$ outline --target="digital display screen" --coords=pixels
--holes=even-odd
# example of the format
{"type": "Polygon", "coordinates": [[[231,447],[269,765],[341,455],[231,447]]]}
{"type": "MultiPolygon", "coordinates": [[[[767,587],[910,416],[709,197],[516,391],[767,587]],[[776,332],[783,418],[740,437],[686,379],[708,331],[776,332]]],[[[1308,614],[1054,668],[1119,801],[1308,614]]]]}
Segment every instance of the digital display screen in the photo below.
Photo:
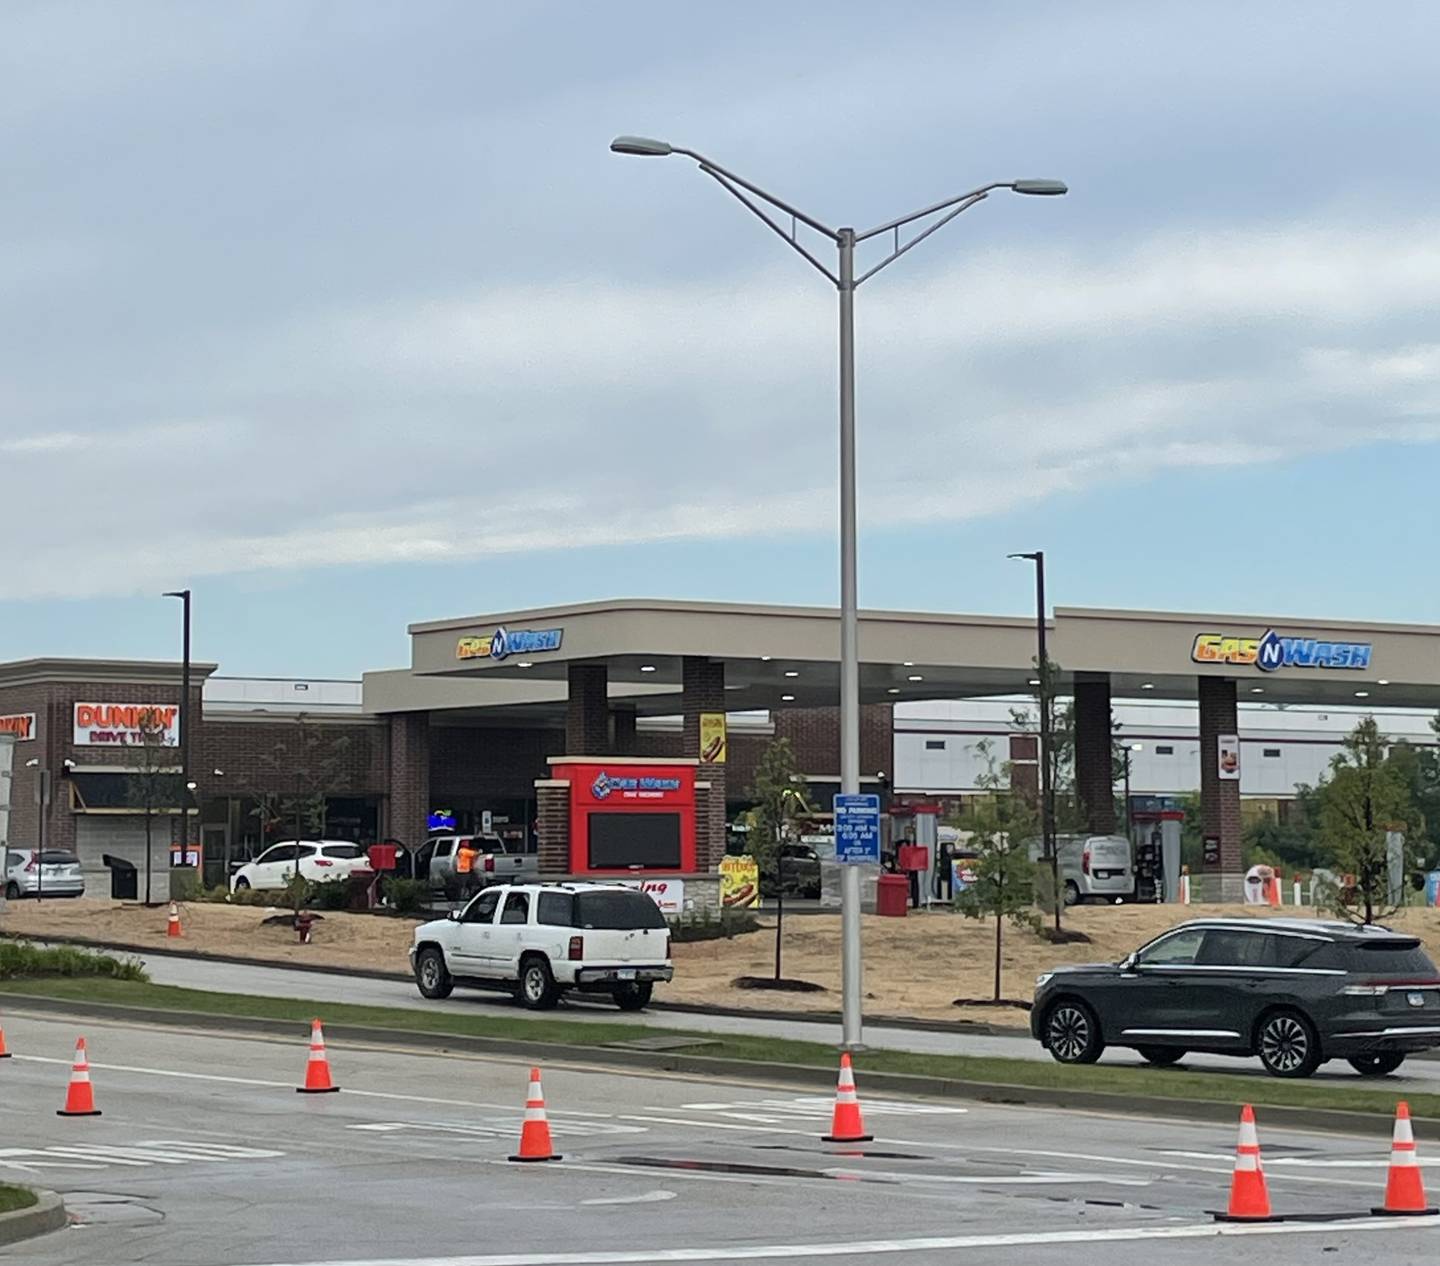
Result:
{"type": "Polygon", "coordinates": [[[681,816],[677,813],[644,812],[640,813],[597,812],[589,814],[588,833],[588,866],[593,869],[643,868],[679,870],[681,863],[681,816]]]}

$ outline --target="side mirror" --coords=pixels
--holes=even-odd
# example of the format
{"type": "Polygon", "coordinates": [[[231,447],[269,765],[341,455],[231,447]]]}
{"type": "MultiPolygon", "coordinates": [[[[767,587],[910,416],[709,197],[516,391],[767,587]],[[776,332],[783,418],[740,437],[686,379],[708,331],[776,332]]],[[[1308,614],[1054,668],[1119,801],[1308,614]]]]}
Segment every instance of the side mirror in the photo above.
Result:
{"type": "Polygon", "coordinates": [[[1131,970],[1136,966],[1137,960],[1137,954],[1131,953],[1124,958],[1119,965],[1122,970],[1131,970]]]}
{"type": "Polygon", "coordinates": [[[452,910],[447,913],[447,921],[458,922],[460,917],[460,912],[458,911],[452,910]]]}

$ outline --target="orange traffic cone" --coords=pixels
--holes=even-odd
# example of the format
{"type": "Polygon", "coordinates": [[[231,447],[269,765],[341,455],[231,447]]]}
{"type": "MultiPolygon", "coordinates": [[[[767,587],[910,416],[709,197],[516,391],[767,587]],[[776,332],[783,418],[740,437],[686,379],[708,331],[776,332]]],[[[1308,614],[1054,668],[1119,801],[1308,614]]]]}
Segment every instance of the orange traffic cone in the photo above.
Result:
{"type": "Polygon", "coordinates": [[[513,1162],[534,1162],[557,1161],[562,1158],[553,1149],[543,1095],[539,1068],[531,1068],[519,1153],[508,1157],[513,1162]]]}
{"type": "Polygon", "coordinates": [[[846,1143],[871,1141],[874,1137],[865,1131],[855,1086],[851,1058],[848,1052],[842,1052],[841,1057],[836,1098],[833,1111],[831,1133],[822,1137],[823,1141],[846,1143]]]}
{"type": "Polygon", "coordinates": [[[1371,1211],[1376,1215],[1434,1215],[1438,1210],[1427,1206],[1411,1123],[1408,1104],[1402,1101],[1397,1106],[1384,1206],[1371,1211]]]}
{"type": "Polygon", "coordinates": [[[96,1116],[101,1115],[94,1102],[93,1087],[91,1083],[85,1039],[81,1036],[77,1041],[71,1078],[68,1086],[65,1106],[56,1113],[62,1116],[96,1116]]]}
{"type": "Polygon", "coordinates": [[[1231,1191],[1227,1212],[1213,1215],[1219,1221],[1259,1221],[1271,1219],[1272,1215],[1266,1180],[1263,1173],[1254,1113],[1248,1103],[1242,1110],[1231,1191]]]}
{"type": "Polygon", "coordinates": [[[339,1087],[333,1084],[320,1020],[316,1018],[312,1023],[312,1031],[304,1086],[296,1088],[298,1093],[312,1094],[338,1092],[339,1087]]]}
{"type": "Polygon", "coordinates": [[[166,936],[170,938],[181,937],[182,931],[180,917],[176,903],[172,901],[169,906],[166,936]]]}
{"type": "Polygon", "coordinates": [[[3,1026],[0,1026],[0,1059],[5,1059],[12,1058],[7,1048],[3,1028],[3,1026]]]}

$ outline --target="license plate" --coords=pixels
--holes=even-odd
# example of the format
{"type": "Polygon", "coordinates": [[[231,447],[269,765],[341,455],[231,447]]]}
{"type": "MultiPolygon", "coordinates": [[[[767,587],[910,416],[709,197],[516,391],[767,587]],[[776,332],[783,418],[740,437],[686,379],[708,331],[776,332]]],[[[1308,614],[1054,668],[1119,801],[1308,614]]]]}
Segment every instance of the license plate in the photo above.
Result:
{"type": "Polygon", "coordinates": [[[1407,999],[1410,1006],[1419,1008],[1425,1006],[1425,995],[1421,992],[1408,992],[1407,999]]]}
{"type": "Polygon", "coordinates": [[[615,974],[617,979],[622,980],[631,980],[635,979],[636,973],[634,969],[620,969],[615,974]]]}

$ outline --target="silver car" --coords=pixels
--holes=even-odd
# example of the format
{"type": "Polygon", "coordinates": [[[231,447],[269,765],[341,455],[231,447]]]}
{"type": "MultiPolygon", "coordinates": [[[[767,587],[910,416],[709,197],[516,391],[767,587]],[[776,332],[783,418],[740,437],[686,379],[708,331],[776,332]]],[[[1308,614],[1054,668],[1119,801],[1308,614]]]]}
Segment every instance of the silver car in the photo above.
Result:
{"type": "Polygon", "coordinates": [[[79,857],[72,851],[47,849],[41,854],[29,849],[13,850],[6,853],[5,876],[5,897],[11,900],[27,897],[79,897],[85,892],[85,882],[79,857]]]}

